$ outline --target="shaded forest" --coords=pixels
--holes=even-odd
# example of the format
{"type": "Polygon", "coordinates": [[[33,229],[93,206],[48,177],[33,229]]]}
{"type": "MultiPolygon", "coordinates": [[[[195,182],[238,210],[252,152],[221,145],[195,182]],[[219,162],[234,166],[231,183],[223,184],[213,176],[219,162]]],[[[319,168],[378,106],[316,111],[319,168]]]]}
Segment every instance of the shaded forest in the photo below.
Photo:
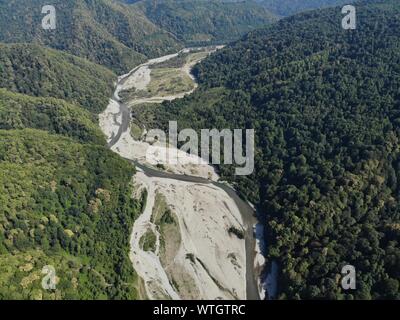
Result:
{"type": "Polygon", "coordinates": [[[168,120],[178,120],[179,128],[254,128],[256,132],[256,169],[253,175],[241,178],[234,176],[232,166],[219,166],[221,176],[235,184],[243,197],[258,204],[265,217],[266,226],[267,260],[279,263],[279,299],[388,299],[399,298],[400,260],[400,193],[400,126],[399,100],[400,84],[400,4],[394,0],[367,1],[357,6],[358,29],[349,31],[342,30],[340,10],[330,9],[306,13],[282,20],[271,27],[250,33],[241,40],[222,50],[196,67],[194,72],[201,85],[196,93],[179,101],[163,104],[163,110],[158,115],[158,122],[165,127],[168,120]],[[341,269],[346,264],[355,265],[357,272],[357,291],[343,291],[340,285],[341,269]]]}

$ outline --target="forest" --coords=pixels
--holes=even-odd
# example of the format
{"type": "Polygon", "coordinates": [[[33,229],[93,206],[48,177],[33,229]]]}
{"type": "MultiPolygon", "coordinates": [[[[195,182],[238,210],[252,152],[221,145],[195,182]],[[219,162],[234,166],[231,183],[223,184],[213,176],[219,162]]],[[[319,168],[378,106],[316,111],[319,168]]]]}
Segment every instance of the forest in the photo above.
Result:
{"type": "Polygon", "coordinates": [[[45,0],[30,0],[18,1],[0,0],[0,42],[9,43],[33,43],[64,51],[104,66],[119,74],[124,73],[151,57],[155,57],[172,52],[178,51],[182,46],[174,37],[158,27],[144,16],[142,12],[124,4],[120,1],[100,0],[68,0],[58,1],[55,5],[56,9],[57,25],[55,30],[43,30],[41,23],[44,16],[41,12],[43,6],[50,4],[45,0]]]}
{"type": "Polygon", "coordinates": [[[129,236],[134,220],[142,209],[140,201],[133,201],[131,179],[136,169],[107,148],[105,138],[98,125],[98,113],[105,108],[112,93],[113,83],[116,77],[114,73],[105,68],[69,54],[35,45],[23,44],[0,44],[0,152],[0,299],[136,299],[141,297],[138,278],[129,259],[129,236]],[[41,272],[45,265],[54,266],[56,274],[56,289],[44,290],[41,283],[44,276],[41,272]]]}
{"type": "Polygon", "coordinates": [[[105,68],[69,54],[32,44],[0,44],[0,87],[5,88],[11,91],[38,97],[50,97],[62,99],[77,105],[79,105],[92,112],[100,112],[106,108],[109,98],[112,94],[116,74],[105,68]]]}
{"type": "MultiPolygon", "coordinates": [[[[107,149],[104,136],[98,126],[98,114],[104,110],[109,101],[118,74],[122,74],[150,58],[178,51],[184,44],[168,30],[164,30],[145,15],[142,9],[124,4],[120,1],[98,0],[68,0],[56,3],[57,21],[56,30],[43,30],[41,26],[43,0],[9,1],[0,0],[0,258],[0,299],[132,299],[145,298],[142,287],[129,259],[129,236],[134,220],[142,209],[142,202],[133,200],[131,180],[136,168],[107,149]],[[42,268],[47,265],[55,266],[57,284],[55,290],[44,290],[41,285],[43,277],[42,268]]],[[[249,28],[250,18],[241,23],[240,15],[246,11],[243,6],[235,21],[243,33],[249,28]]],[[[257,19],[256,24],[264,23],[266,16],[253,10],[250,17],[257,19]]],[[[211,24],[198,31],[205,32],[217,27],[211,24]]],[[[225,23],[231,25],[225,14],[225,23]]]]}
{"type": "MultiPolygon", "coordinates": [[[[212,14],[194,0],[179,1],[156,1],[67,0],[59,3],[58,31],[45,33],[40,27],[42,0],[0,1],[0,177],[0,299],[129,299],[144,298],[139,280],[129,260],[129,234],[134,220],[142,210],[142,202],[133,200],[131,180],[136,168],[109,150],[98,126],[97,115],[107,106],[116,77],[149,58],[177,51],[185,45],[231,41],[257,27],[269,25],[245,35],[196,66],[193,71],[200,85],[192,95],[151,110],[153,119],[146,127],[167,127],[169,120],[178,120],[179,129],[227,128],[256,129],[256,168],[252,176],[234,176],[234,166],[221,165],[217,168],[222,178],[233,184],[243,198],[255,204],[265,225],[268,265],[275,260],[279,267],[277,299],[400,299],[400,35],[400,3],[396,0],[367,0],[357,4],[357,30],[341,29],[342,14],[338,8],[307,12],[270,24],[277,17],[314,8],[316,1],[258,0],[267,10],[253,4],[248,8],[240,1],[214,1],[212,14]],[[345,291],[340,286],[341,268],[349,263],[357,270],[357,290],[345,291]],[[42,269],[46,265],[54,265],[57,277],[57,289],[48,291],[41,289],[42,269]]],[[[343,3],[338,0],[323,0],[326,6],[343,3]]]]}
{"type": "Polygon", "coordinates": [[[356,2],[351,0],[254,0],[273,13],[279,16],[288,16],[304,11],[321,8],[328,7],[332,7],[342,5],[347,5],[356,2]]]}
{"type": "Polygon", "coordinates": [[[163,29],[168,31],[175,35],[179,40],[189,46],[226,43],[236,39],[241,36],[250,31],[267,25],[277,20],[276,17],[260,5],[252,1],[243,1],[233,2],[217,0],[165,0],[161,1],[149,0],[135,1],[134,7],[140,10],[154,23],[163,29]]]}
{"type": "Polygon", "coordinates": [[[140,209],[140,204],[131,198],[130,180],[135,168],[104,147],[93,144],[82,144],[68,138],[33,129],[21,129],[19,130],[0,130],[0,280],[0,299],[137,299],[136,277],[129,259],[129,234],[133,221],[140,209]],[[55,290],[43,290],[41,286],[42,275],[41,270],[44,265],[53,265],[59,280],[55,290]]]}
{"type": "Polygon", "coordinates": [[[275,16],[255,2],[227,3],[217,0],[166,0],[160,1],[148,0],[136,2],[119,0],[68,0],[60,1],[55,4],[57,19],[56,30],[43,30],[41,23],[44,16],[41,12],[42,6],[50,4],[45,0],[30,0],[18,1],[0,0],[0,43],[28,43],[41,45],[66,52],[106,67],[119,75],[126,73],[134,67],[148,59],[179,51],[186,45],[221,43],[237,39],[247,32],[275,21],[275,16]]]}
{"type": "Polygon", "coordinates": [[[400,175],[400,117],[399,108],[400,76],[400,20],[400,3],[395,0],[364,1],[357,6],[358,29],[345,31],[341,27],[342,14],[337,8],[304,13],[282,20],[272,26],[253,32],[199,64],[193,71],[201,85],[194,94],[179,101],[164,103],[162,112],[157,114],[159,125],[166,127],[168,120],[177,120],[180,128],[254,128],[256,132],[256,169],[253,175],[241,178],[234,176],[232,166],[220,166],[219,171],[223,178],[234,184],[244,198],[256,203],[265,222],[268,264],[275,260],[279,264],[278,299],[399,299],[400,259],[400,175]],[[342,267],[348,264],[354,265],[357,271],[357,290],[344,291],[340,285],[342,267]]]}
{"type": "Polygon", "coordinates": [[[13,93],[4,89],[0,89],[0,129],[6,130],[31,128],[43,130],[53,134],[58,134],[70,137],[82,142],[89,142],[101,145],[105,144],[104,136],[97,124],[97,117],[93,114],[87,111],[82,108],[59,99],[38,97],[34,97],[26,95],[13,93]]]}

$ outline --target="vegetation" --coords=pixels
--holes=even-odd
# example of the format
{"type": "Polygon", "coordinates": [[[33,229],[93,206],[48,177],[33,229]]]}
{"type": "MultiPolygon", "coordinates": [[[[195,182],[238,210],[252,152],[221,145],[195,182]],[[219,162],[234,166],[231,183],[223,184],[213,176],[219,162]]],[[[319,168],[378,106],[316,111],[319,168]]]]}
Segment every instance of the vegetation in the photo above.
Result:
{"type": "Polygon", "coordinates": [[[69,54],[32,44],[0,44],[0,141],[0,299],[134,299],[141,295],[137,277],[129,260],[129,236],[134,219],[141,209],[141,203],[132,199],[131,178],[135,171],[133,166],[107,149],[105,138],[99,128],[96,113],[104,109],[112,93],[115,74],[105,68],[69,54]],[[57,284],[55,290],[43,290],[41,283],[45,275],[40,272],[45,265],[55,266],[57,284]]]}
{"type": "Polygon", "coordinates": [[[187,62],[188,56],[189,58],[190,53],[180,53],[175,57],[170,59],[151,66],[151,69],[166,68],[182,68],[187,62]]]}
{"type": "Polygon", "coordinates": [[[50,133],[68,136],[82,142],[90,142],[98,144],[105,144],[105,140],[103,134],[98,126],[96,117],[92,114],[74,105],[68,103],[62,100],[51,98],[38,98],[25,95],[12,93],[4,89],[0,89],[0,129],[18,129],[31,128],[45,130],[50,133]]]}
{"type": "Polygon", "coordinates": [[[159,254],[161,263],[166,271],[169,279],[175,288],[180,291],[181,294],[190,296],[195,299],[197,296],[193,288],[194,284],[193,279],[182,266],[176,263],[176,257],[180,249],[182,240],[179,223],[179,221],[175,213],[171,211],[166,202],[165,197],[161,194],[156,194],[155,206],[152,215],[152,222],[156,225],[159,232],[159,242],[160,240],[159,254]]]}
{"type": "Polygon", "coordinates": [[[400,273],[400,204],[399,200],[400,140],[398,93],[400,89],[400,50],[399,23],[400,5],[396,0],[365,1],[358,5],[358,29],[343,31],[340,23],[342,16],[340,10],[330,9],[306,13],[282,20],[273,26],[254,32],[202,62],[194,71],[201,85],[194,94],[178,101],[163,104],[164,108],[158,115],[158,121],[166,128],[168,119],[178,119],[179,128],[254,128],[256,132],[256,168],[253,175],[241,178],[233,175],[233,166],[219,166],[221,175],[235,183],[242,196],[258,204],[266,219],[266,239],[269,263],[274,260],[279,264],[279,299],[354,299],[400,299],[399,285],[400,273]],[[340,285],[341,270],[345,264],[355,265],[357,272],[357,291],[343,291],[340,285]]]}
{"type": "Polygon", "coordinates": [[[175,222],[173,215],[170,209],[167,209],[162,216],[160,220],[160,224],[162,225],[167,224],[174,224],[175,222]]]}
{"type": "MultiPolygon", "coordinates": [[[[160,107],[159,104],[151,103],[148,103],[144,104],[136,104],[131,107],[132,113],[132,119],[133,117],[132,123],[140,129],[140,136],[141,138],[143,125],[147,128],[153,128],[157,126],[157,121],[155,121],[155,115],[160,107]]],[[[138,130],[136,134],[135,132],[136,138],[138,135],[138,130]]]]}
{"type": "Polygon", "coordinates": [[[320,8],[337,6],[338,5],[346,5],[351,3],[355,1],[349,0],[255,0],[258,2],[271,12],[280,16],[288,16],[303,11],[320,8]]]}
{"type": "Polygon", "coordinates": [[[40,97],[53,97],[62,99],[80,105],[93,112],[101,112],[106,106],[113,90],[113,83],[117,76],[107,69],[71,55],[39,46],[26,44],[16,44],[12,45],[0,44],[0,87],[8,89],[12,91],[40,97]]]}
{"type": "Polygon", "coordinates": [[[161,224],[162,218],[166,212],[170,211],[166,202],[165,196],[159,193],[156,193],[154,206],[151,219],[152,223],[159,225],[161,224]]]}
{"type": "Polygon", "coordinates": [[[161,1],[153,0],[145,0],[137,2],[132,6],[141,9],[149,19],[163,29],[168,31],[175,35],[178,39],[189,45],[217,43],[230,41],[235,39],[249,31],[268,24],[275,20],[275,17],[253,1],[243,1],[236,3],[230,3],[218,0],[165,0],[161,1]]]}
{"type": "MultiPolygon", "coordinates": [[[[189,92],[195,88],[194,80],[183,70],[176,68],[155,68],[151,70],[151,80],[145,89],[139,90],[132,88],[121,92],[121,98],[125,101],[131,101],[135,99],[157,98],[171,96],[189,92]]],[[[141,103],[141,107],[146,104],[141,103]]],[[[131,109],[135,109],[134,105],[131,109]]]]}
{"type": "Polygon", "coordinates": [[[144,97],[163,96],[172,95],[187,92],[194,88],[194,84],[191,78],[185,73],[179,69],[165,68],[163,69],[155,69],[151,71],[151,75],[152,79],[147,89],[145,94],[143,94],[144,97]]]}
{"type": "Polygon", "coordinates": [[[139,124],[133,121],[132,121],[130,125],[130,132],[132,137],[136,140],[140,140],[142,137],[143,131],[139,124]]]}
{"type": "Polygon", "coordinates": [[[134,219],[140,208],[138,203],[131,199],[130,179],[135,170],[130,164],[122,160],[104,147],[91,144],[82,144],[61,136],[49,134],[41,130],[25,129],[21,130],[0,130],[0,267],[7,271],[0,278],[0,297],[23,299],[31,298],[58,299],[101,299],[106,298],[131,299],[136,297],[135,277],[128,255],[130,230],[134,219]],[[40,272],[43,266],[48,264],[53,265],[61,282],[55,291],[42,290],[40,272]]]}
{"type": "Polygon", "coordinates": [[[228,229],[228,233],[231,234],[235,235],[236,237],[240,239],[244,239],[244,234],[242,230],[240,230],[237,228],[233,226],[232,226],[228,229]]]}
{"type": "Polygon", "coordinates": [[[68,0],[60,1],[56,4],[57,24],[55,30],[44,30],[41,26],[41,21],[44,16],[41,12],[42,6],[50,4],[45,0],[30,0],[20,1],[0,0],[0,42],[15,43],[36,43],[71,53],[107,67],[119,74],[124,73],[140,63],[145,61],[147,57],[155,57],[170,52],[175,52],[181,46],[174,37],[159,28],[145,17],[139,10],[116,1],[102,0],[68,0]]]}
{"type": "Polygon", "coordinates": [[[147,230],[140,240],[140,247],[145,251],[150,251],[155,252],[156,250],[156,240],[157,240],[156,236],[152,230],[147,230]]]}
{"type": "MultiPolygon", "coordinates": [[[[194,70],[201,86],[192,96],[164,105],[158,113],[151,109],[143,116],[147,122],[167,126],[167,120],[178,119],[181,128],[256,128],[256,170],[250,177],[234,177],[232,166],[219,166],[222,177],[234,183],[243,197],[258,204],[265,215],[269,262],[279,263],[279,299],[331,298],[336,299],[399,299],[400,241],[400,147],[399,110],[400,74],[399,3],[395,0],[371,0],[358,5],[358,30],[344,31],[340,25],[342,16],[338,9],[304,13],[250,34],[202,63],[194,70]],[[355,265],[357,272],[357,290],[344,292],[340,286],[340,270],[345,263],[355,265]]],[[[141,1],[130,6],[107,0],[65,0],[57,4],[57,30],[45,31],[40,27],[44,0],[8,1],[0,0],[0,41],[13,44],[0,44],[0,199],[0,299],[132,299],[140,297],[138,281],[129,259],[129,235],[134,219],[142,208],[141,203],[132,199],[131,178],[135,171],[132,165],[107,149],[104,138],[96,126],[96,113],[104,109],[111,94],[115,74],[97,63],[120,74],[151,57],[174,51],[181,47],[180,41],[192,44],[230,41],[240,35],[275,19],[267,12],[251,2],[221,1],[141,1]],[[55,266],[58,288],[45,291],[41,285],[44,265],[55,266]]],[[[161,225],[161,250],[172,257],[180,243],[177,220],[166,207],[165,200],[156,198],[159,213],[153,216],[161,225]]],[[[316,1],[297,2],[261,0],[282,15],[313,7],[316,1]]],[[[160,76],[156,90],[167,93],[175,84],[163,83],[160,76]]],[[[173,68],[182,62],[182,56],[161,67],[173,68]]],[[[154,248],[154,235],[146,238],[146,248],[154,248]]],[[[340,4],[336,1],[321,0],[318,5],[340,4]]],[[[201,263],[192,253],[186,258],[201,263]]]]}

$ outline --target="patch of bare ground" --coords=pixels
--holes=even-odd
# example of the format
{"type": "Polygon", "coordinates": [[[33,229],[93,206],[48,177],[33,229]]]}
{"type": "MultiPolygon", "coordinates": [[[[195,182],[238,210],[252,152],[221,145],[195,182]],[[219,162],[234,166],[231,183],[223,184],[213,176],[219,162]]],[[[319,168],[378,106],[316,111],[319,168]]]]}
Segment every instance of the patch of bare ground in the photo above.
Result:
{"type": "Polygon", "coordinates": [[[161,263],[168,276],[171,284],[180,295],[182,299],[197,299],[200,293],[196,286],[194,279],[190,275],[183,266],[176,262],[176,257],[180,249],[182,238],[180,233],[179,220],[175,213],[171,211],[166,202],[165,197],[161,194],[157,192],[152,218],[152,222],[157,226],[160,236],[160,242],[159,255],[161,263]]]}
{"type": "Polygon", "coordinates": [[[151,291],[152,299],[155,300],[171,300],[171,297],[166,294],[165,293],[165,292],[161,290],[159,284],[150,280],[146,282],[147,289],[150,293],[151,291]]]}
{"type": "Polygon", "coordinates": [[[137,289],[139,300],[148,300],[148,297],[146,291],[146,287],[143,279],[139,277],[138,278],[137,285],[137,289]]]}

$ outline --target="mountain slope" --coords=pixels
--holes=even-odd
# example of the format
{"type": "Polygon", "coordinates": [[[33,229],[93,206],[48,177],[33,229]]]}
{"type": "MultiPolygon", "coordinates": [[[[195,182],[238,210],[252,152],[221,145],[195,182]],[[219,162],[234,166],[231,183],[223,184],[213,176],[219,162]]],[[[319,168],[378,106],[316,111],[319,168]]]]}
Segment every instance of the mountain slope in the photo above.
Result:
{"type": "Polygon", "coordinates": [[[274,16],[252,1],[243,1],[239,3],[233,3],[216,0],[145,0],[134,3],[133,7],[138,8],[154,23],[173,34],[187,44],[227,42],[238,38],[245,33],[268,24],[275,20],[274,16]]]}
{"type": "MultiPolygon", "coordinates": [[[[0,299],[138,299],[137,277],[129,260],[129,234],[134,220],[140,209],[140,204],[132,199],[131,177],[134,173],[134,167],[108,150],[104,136],[98,126],[96,116],[78,106],[51,97],[33,97],[0,89],[0,284],[0,299]],[[56,290],[45,290],[42,286],[43,266],[53,266],[57,277],[56,290]]],[[[52,68],[41,68],[38,77],[21,67],[15,75],[16,79],[23,79],[25,84],[35,83],[35,79],[52,79],[49,84],[58,83],[52,68]]],[[[50,60],[50,67],[58,67],[57,61],[50,60]]],[[[96,85],[101,88],[103,81],[99,78],[96,85]]],[[[87,105],[82,95],[81,104],[87,105]]],[[[51,51],[58,59],[59,53],[51,51]]]]}
{"type": "Polygon", "coordinates": [[[17,44],[0,44],[0,87],[9,89],[9,90],[34,96],[49,97],[59,98],[80,105],[93,112],[101,112],[106,106],[109,98],[112,94],[113,83],[117,76],[105,68],[74,56],[62,52],[49,49],[37,45],[17,44]]]}
{"type": "Polygon", "coordinates": [[[280,16],[287,16],[295,14],[303,11],[315,9],[320,8],[331,7],[341,5],[345,5],[354,2],[350,0],[255,0],[263,6],[268,10],[273,13],[280,16]]]}
{"type": "Polygon", "coordinates": [[[165,104],[158,118],[164,127],[169,119],[177,119],[181,128],[256,128],[256,169],[253,175],[243,178],[233,177],[233,167],[220,166],[221,175],[236,183],[242,195],[259,204],[266,221],[266,237],[268,262],[276,261],[279,265],[278,298],[299,299],[329,298],[334,299],[399,299],[400,241],[400,184],[400,116],[399,112],[400,56],[400,3],[394,0],[366,1],[358,5],[358,29],[348,32],[341,28],[341,13],[338,9],[319,10],[284,19],[269,28],[254,32],[202,62],[194,71],[200,82],[198,91],[183,100],[165,104]],[[341,269],[346,264],[354,265],[357,273],[357,291],[343,291],[340,285],[341,269]]]}
{"type": "Polygon", "coordinates": [[[62,50],[87,59],[93,62],[106,66],[119,74],[125,72],[150,57],[158,56],[164,53],[177,50],[181,46],[172,36],[161,30],[151,22],[139,11],[115,1],[103,0],[66,0],[55,4],[57,21],[56,30],[43,30],[41,26],[42,19],[45,15],[41,13],[42,6],[49,4],[43,0],[10,1],[0,0],[0,42],[32,42],[48,46],[58,50],[62,50]]]}
{"type": "Polygon", "coordinates": [[[62,100],[50,98],[33,97],[20,94],[12,93],[4,89],[0,89],[0,128],[5,130],[30,128],[46,130],[51,133],[63,135],[70,137],[82,142],[89,142],[104,145],[105,141],[104,136],[98,126],[96,117],[92,114],[77,106],[68,103],[62,100]]]}
{"type": "Polygon", "coordinates": [[[138,204],[131,199],[130,177],[135,171],[129,163],[122,160],[104,147],[93,144],[82,144],[68,138],[49,134],[44,131],[25,129],[23,130],[0,130],[0,299],[133,299],[137,297],[135,286],[136,279],[128,257],[129,243],[129,234],[135,215],[139,211],[138,204]],[[58,279],[55,290],[44,290],[41,285],[44,275],[40,273],[45,265],[53,266],[58,279]]]}
{"type": "Polygon", "coordinates": [[[135,171],[132,165],[108,150],[104,136],[99,128],[96,113],[104,109],[109,100],[116,75],[108,69],[72,55],[34,44],[0,44],[0,132],[0,299],[134,299],[139,298],[138,279],[129,260],[129,235],[135,218],[141,209],[139,202],[132,199],[131,178],[135,171]],[[42,288],[43,270],[46,265],[55,270],[56,288],[52,290],[42,288]]]}

